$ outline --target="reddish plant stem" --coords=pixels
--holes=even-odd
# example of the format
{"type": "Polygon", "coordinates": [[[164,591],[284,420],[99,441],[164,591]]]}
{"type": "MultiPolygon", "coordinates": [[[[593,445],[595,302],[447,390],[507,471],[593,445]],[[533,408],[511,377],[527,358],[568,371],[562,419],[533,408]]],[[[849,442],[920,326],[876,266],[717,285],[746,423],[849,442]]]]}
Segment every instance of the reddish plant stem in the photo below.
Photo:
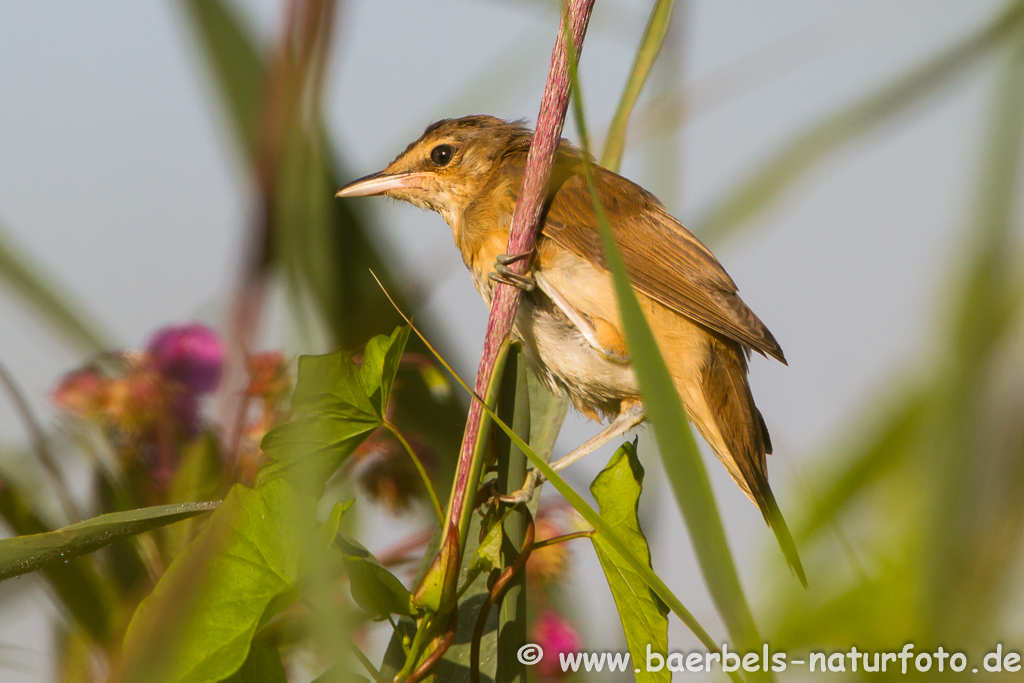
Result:
{"type": "MultiPolygon", "coordinates": [[[[535,132],[528,154],[523,184],[517,200],[507,250],[511,254],[532,252],[539,228],[549,182],[564,124],[569,100],[570,84],[568,59],[563,38],[568,20],[576,55],[580,52],[595,0],[568,0],[552,53],[548,77],[542,99],[535,132]]],[[[511,330],[521,295],[519,288],[497,283],[491,307],[486,336],[475,384],[475,392],[481,396],[486,394],[500,346],[511,330]]],[[[483,416],[483,409],[478,401],[471,401],[448,517],[458,528],[462,517],[480,422],[483,416]]],[[[527,262],[525,258],[510,265],[517,274],[524,274],[527,262]]]]}

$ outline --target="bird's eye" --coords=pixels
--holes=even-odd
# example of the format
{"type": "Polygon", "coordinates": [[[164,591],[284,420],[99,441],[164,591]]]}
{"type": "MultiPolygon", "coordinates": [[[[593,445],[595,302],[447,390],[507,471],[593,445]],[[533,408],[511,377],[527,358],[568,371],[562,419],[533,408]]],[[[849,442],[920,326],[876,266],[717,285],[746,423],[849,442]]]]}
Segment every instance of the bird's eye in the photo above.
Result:
{"type": "Polygon", "coordinates": [[[452,146],[447,144],[442,144],[433,149],[430,154],[431,161],[436,165],[441,167],[445,166],[451,161],[454,151],[452,146]]]}

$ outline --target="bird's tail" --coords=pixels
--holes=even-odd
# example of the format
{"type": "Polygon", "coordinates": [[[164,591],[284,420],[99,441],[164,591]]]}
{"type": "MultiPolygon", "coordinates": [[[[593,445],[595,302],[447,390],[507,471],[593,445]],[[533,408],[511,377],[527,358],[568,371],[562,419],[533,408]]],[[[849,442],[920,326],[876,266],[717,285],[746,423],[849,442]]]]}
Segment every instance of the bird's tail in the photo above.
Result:
{"type": "Polygon", "coordinates": [[[708,357],[702,371],[703,414],[691,414],[691,418],[736,482],[758,507],[774,534],[789,565],[803,585],[807,586],[806,577],[793,539],[770,488],[767,477],[766,456],[772,449],[768,431],[761,415],[754,403],[747,379],[747,363],[741,347],[736,341],[712,337],[708,357]]]}

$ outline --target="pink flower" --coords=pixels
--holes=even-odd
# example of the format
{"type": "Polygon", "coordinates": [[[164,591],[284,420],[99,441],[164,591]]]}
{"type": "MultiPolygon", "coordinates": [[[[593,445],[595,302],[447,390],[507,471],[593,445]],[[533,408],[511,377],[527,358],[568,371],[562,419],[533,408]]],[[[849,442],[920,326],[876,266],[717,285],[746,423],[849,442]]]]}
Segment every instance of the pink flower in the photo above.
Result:
{"type": "Polygon", "coordinates": [[[543,647],[544,657],[533,669],[541,681],[562,681],[566,675],[560,665],[560,654],[579,652],[582,646],[581,640],[575,629],[558,612],[546,607],[541,613],[533,627],[532,642],[543,647]]]}
{"type": "Polygon", "coordinates": [[[186,325],[166,327],[156,333],[149,343],[148,350],[155,366],[164,377],[179,382],[190,392],[197,395],[210,392],[216,387],[220,379],[225,354],[223,345],[217,333],[203,325],[194,323],[186,325]]]}

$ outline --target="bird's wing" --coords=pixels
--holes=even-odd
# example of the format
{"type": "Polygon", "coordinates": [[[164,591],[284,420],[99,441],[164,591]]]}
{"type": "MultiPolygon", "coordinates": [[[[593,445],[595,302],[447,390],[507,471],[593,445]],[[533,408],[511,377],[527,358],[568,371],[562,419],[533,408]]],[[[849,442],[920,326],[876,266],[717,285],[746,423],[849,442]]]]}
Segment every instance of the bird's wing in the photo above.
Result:
{"type": "MultiPolygon", "coordinates": [[[[781,347],[767,328],[738,296],[735,284],[711,252],[689,231],[668,213],[655,197],[630,181],[595,165],[602,204],[634,287],[648,296],[683,315],[758,352],[786,362],[781,347]]],[[[606,267],[604,252],[589,191],[579,169],[561,175],[545,218],[543,235],[570,251],[599,266],[606,267]]]]}

